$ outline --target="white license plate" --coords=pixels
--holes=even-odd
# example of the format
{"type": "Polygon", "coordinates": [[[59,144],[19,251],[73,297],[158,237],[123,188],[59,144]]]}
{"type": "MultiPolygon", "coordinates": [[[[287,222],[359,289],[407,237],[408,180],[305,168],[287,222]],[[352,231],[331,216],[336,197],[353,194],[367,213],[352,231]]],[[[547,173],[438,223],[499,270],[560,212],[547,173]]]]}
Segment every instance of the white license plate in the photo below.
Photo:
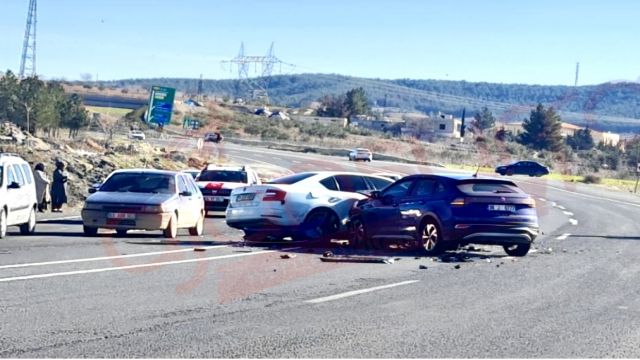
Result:
{"type": "Polygon", "coordinates": [[[116,213],[112,212],[107,214],[107,218],[112,219],[132,220],[135,219],[135,214],[131,213],[116,213]]]}
{"type": "Polygon", "coordinates": [[[255,197],[255,193],[247,193],[243,194],[240,194],[236,196],[236,201],[250,201],[254,199],[255,197]]]}
{"type": "Polygon", "coordinates": [[[488,205],[488,210],[491,211],[499,211],[514,212],[517,210],[516,209],[515,205],[495,204],[492,204],[488,205]]]}
{"type": "Polygon", "coordinates": [[[224,197],[220,196],[205,196],[205,201],[210,202],[224,202],[224,197]]]}

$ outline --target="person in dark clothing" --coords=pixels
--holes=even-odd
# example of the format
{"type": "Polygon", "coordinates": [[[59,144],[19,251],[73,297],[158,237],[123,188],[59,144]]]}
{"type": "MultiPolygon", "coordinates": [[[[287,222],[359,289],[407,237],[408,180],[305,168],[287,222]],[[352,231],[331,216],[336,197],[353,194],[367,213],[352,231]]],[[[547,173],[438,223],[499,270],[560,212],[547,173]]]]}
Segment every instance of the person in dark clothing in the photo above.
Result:
{"type": "Polygon", "coordinates": [[[66,187],[66,183],[68,179],[68,175],[65,171],[65,164],[60,161],[56,163],[56,169],[53,174],[53,180],[51,188],[51,192],[52,212],[62,212],[61,208],[63,204],[67,203],[66,187]]]}

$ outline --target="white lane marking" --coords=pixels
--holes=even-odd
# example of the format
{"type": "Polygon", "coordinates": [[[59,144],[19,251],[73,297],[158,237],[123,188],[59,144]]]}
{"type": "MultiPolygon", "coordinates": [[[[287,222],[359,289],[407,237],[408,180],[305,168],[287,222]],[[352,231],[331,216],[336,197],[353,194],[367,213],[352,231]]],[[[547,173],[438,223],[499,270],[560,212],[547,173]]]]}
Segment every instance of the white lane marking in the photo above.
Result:
{"type": "Polygon", "coordinates": [[[4,278],[0,278],[0,283],[18,281],[30,280],[55,277],[78,275],[95,273],[112,271],[133,269],[151,267],[157,267],[167,265],[172,265],[208,261],[238,257],[249,256],[274,252],[274,250],[265,250],[265,251],[218,256],[172,261],[133,265],[114,267],[92,269],[54,273],[39,274],[33,275],[4,278]]]}
{"type": "Polygon", "coordinates": [[[557,203],[552,201],[551,203],[552,207],[556,207],[557,205],[557,203]]]}
{"type": "Polygon", "coordinates": [[[77,215],[73,216],[70,216],[53,218],[43,219],[38,219],[37,222],[50,222],[55,221],[70,220],[81,219],[81,216],[77,215]]]}
{"type": "Polygon", "coordinates": [[[543,202],[544,202],[548,201],[544,198],[540,197],[539,200],[543,202]]]}
{"type": "Polygon", "coordinates": [[[559,240],[565,240],[572,234],[568,233],[566,233],[562,235],[557,237],[556,239],[559,240]]]}
{"type": "Polygon", "coordinates": [[[557,205],[557,208],[561,210],[566,210],[566,208],[565,207],[561,205],[557,205]]]}
{"type": "MultiPolygon", "coordinates": [[[[120,255],[89,258],[84,258],[64,260],[53,261],[33,263],[28,263],[5,265],[0,266],[0,270],[5,269],[31,267],[54,265],[85,262],[102,261],[107,260],[129,258],[150,256],[186,252],[193,252],[195,248],[152,252],[120,255]]],[[[213,246],[202,247],[205,249],[211,249],[215,248],[228,247],[227,245],[217,245],[213,246]]]]}
{"type": "Polygon", "coordinates": [[[290,174],[291,174],[295,173],[289,169],[286,168],[269,162],[258,160],[246,157],[234,155],[227,155],[231,158],[235,158],[242,159],[249,162],[260,163],[265,165],[272,166],[279,168],[286,171],[290,174]]]}
{"type": "Polygon", "coordinates": [[[522,183],[526,183],[532,185],[540,186],[553,189],[562,192],[571,194],[580,197],[594,199],[618,204],[634,206],[635,207],[640,207],[640,203],[635,203],[606,198],[576,192],[567,190],[550,185],[546,184],[535,183],[527,181],[521,181],[522,183]]]}
{"type": "Polygon", "coordinates": [[[380,286],[364,289],[351,291],[339,294],[323,297],[305,301],[306,303],[310,303],[314,304],[326,302],[340,299],[366,293],[390,288],[415,283],[420,281],[418,280],[411,280],[407,281],[380,286]]]}
{"type": "Polygon", "coordinates": [[[568,220],[570,221],[569,222],[573,225],[575,226],[578,225],[578,220],[572,218],[568,220]]]}
{"type": "Polygon", "coordinates": [[[573,212],[565,211],[563,211],[564,214],[568,216],[573,216],[574,214],[573,212]]]}

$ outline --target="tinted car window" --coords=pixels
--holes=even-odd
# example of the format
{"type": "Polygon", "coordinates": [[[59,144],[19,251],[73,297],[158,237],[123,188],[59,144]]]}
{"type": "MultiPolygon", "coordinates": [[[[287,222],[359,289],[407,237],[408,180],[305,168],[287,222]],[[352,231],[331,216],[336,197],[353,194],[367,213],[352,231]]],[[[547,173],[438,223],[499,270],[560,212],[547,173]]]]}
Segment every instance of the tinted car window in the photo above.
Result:
{"type": "Polygon", "coordinates": [[[335,177],[338,184],[340,191],[353,192],[365,191],[369,190],[368,186],[362,176],[352,175],[339,175],[335,177]]]}
{"type": "Polygon", "coordinates": [[[367,181],[368,180],[375,190],[380,190],[384,189],[392,183],[393,183],[393,181],[384,179],[381,179],[373,177],[366,177],[367,181]]]}
{"type": "Polygon", "coordinates": [[[33,181],[30,168],[27,164],[23,164],[22,167],[23,172],[26,179],[27,184],[31,184],[33,181]]]}
{"type": "Polygon", "coordinates": [[[290,175],[275,179],[271,181],[267,182],[267,184],[280,184],[287,185],[294,184],[310,177],[316,175],[316,173],[300,173],[296,174],[290,175]]]}
{"type": "Polygon", "coordinates": [[[113,175],[101,186],[100,191],[113,192],[129,192],[152,193],[175,193],[175,188],[176,186],[174,176],[170,175],[160,174],[128,173],[118,173],[113,175]]]}
{"type": "Polygon", "coordinates": [[[25,181],[21,170],[19,165],[15,165],[11,166],[13,167],[15,174],[16,181],[22,186],[23,185],[25,185],[25,181]]]}
{"type": "Polygon", "coordinates": [[[179,176],[178,179],[178,192],[181,193],[188,191],[189,191],[188,187],[183,176],[179,176]]]}
{"type": "Polygon", "coordinates": [[[228,182],[247,183],[247,172],[243,171],[217,170],[203,170],[199,177],[199,181],[211,181],[228,182]]]}
{"type": "Polygon", "coordinates": [[[491,181],[472,181],[459,184],[458,187],[461,191],[467,194],[519,194],[523,192],[515,184],[507,182],[491,181]]]}
{"type": "Polygon", "coordinates": [[[411,195],[416,196],[431,196],[434,192],[435,184],[436,184],[434,180],[430,179],[421,179],[416,182],[416,184],[413,189],[411,195]]]}
{"type": "Polygon", "coordinates": [[[0,188],[3,184],[4,176],[4,166],[2,165],[0,165],[0,188]]]}
{"type": "Polygon", "coordinates": [[[13,184],[11,183],[16,182],[16,180],[12,166],[8,166],[7,169],[7,181],[8,185],[13,184]]]}
{"type": "Polygon", "coordinates": [[[339,189],[335,179],[333,176],[331,176],[320,181],[321,186],[322,185],[329,190],[338,191],[339,189]]]}
{"type": "Polygon", "coordinates": [[[390,186],[386,189],[385,190],[383,194],[385,196],[389,196],[398,197],[407,196],[410,188],[413,181],[404,181],[400,182],[397,182],[390,186]]]}
{"type": "Polygon", "coordinates": [[[200,191],[199,190],[197,186],[197,185],[193,179],[193,177],[186,176],[185,179],[188,188],[190,192],[192,192],[193,195],[198,195],[200,191]]]}

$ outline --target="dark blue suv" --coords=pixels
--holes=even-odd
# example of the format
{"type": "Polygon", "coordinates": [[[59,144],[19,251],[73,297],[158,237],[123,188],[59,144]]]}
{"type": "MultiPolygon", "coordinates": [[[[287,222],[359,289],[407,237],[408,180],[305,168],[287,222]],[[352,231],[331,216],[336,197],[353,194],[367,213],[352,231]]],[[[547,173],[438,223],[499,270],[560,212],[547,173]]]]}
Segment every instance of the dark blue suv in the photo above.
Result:
{"type": "Polygon", "coordinates": [[[403,241],[419,248],[428,255],[435,255],[445,250],[471,243],[478,244],[501,245],[510,256],[525,256],[539,231],[538,219],[535,207],[535,201],[512,182],[505,180],[454,174],[422,174],[404,177],[383,190],[371,193],[369,199],[359,200],[350,211],[350,223],[353,245],[378,248],[390,240],[403,241]]]}

